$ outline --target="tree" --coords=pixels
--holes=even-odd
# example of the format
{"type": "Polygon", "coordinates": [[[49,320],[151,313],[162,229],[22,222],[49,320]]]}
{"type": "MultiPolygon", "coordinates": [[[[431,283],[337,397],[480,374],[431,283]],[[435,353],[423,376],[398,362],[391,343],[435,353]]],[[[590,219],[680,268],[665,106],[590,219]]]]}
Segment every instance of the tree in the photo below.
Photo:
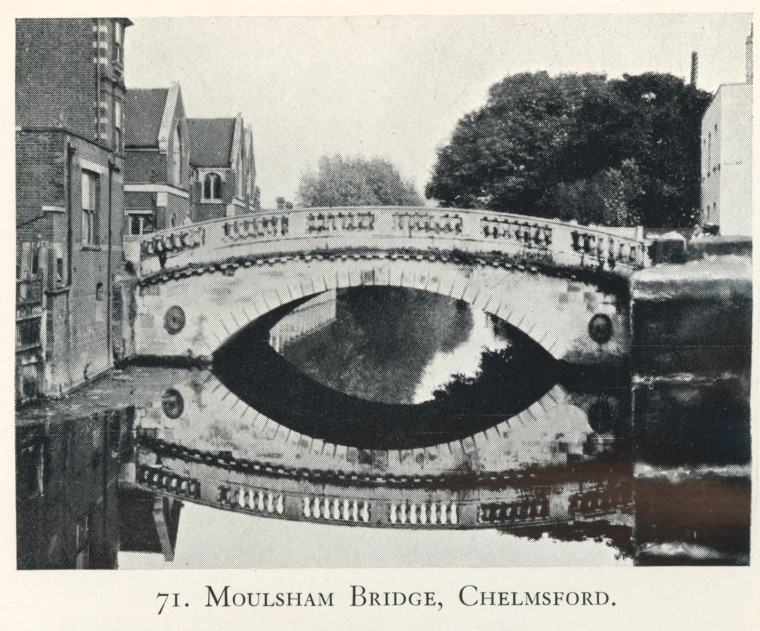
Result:
{"type": "Polygon", "coordinates": [[[549,191],[542,200],[543,206],[556,210],[558,218],[564,220],[576,220],[583,224],[591,224],[613,226],[633,226],[641,224],[641,218],[636,208],[638,200],[643,193],[640,171],[634,160],[624,160],[620,169],[607,168],[600,171],[589,178],[584,178],[569,182],[560,182],[549,191]]]}
{"type": "Polygon", "coordinates": [[[298,191],[298,202],[303,207],[364,206],[388,205],[393,206],[420,206],[423,202],[412,183],[403,181],[398,170],[388,161],[383,159],[345,158],[337,154],[333,157],[324,157],[320,159],[318,173],[303,173],[298,191]]]}
{"type": "Polygon", "coordinates": [[[629,225],[635,221],[648,226],[687,226],[699,204],[700,121],[711,97],[673,75],[650,73],[609,81],[600,75],[561,75],[552,79],[544,72],[514,75],[491,87],[487,105],[460,120],[449,144],[442,148],[425,193],[445,206],[480,207],[539,216],[554,217],[611,225],[629,225]]]}
{"type": "Polygon", "coordinates": [[[426,188],[426,195],[439,201],[441,205],[471,208],[487,208],[533,214],[547,186],[556,180],[553,157],[569,133],[575,113],[589,93],[596,93],[605,89],[605,76],[592,74],[550,76],[545,72],[510,75],[490,88],[486,105],[460,120],[449,144],[440,149],[432,177],[426,188]]]}
{"type": "Polygon", "coordinates": [[[609,82],[608,90],[585,100],[583,107],[578,111],[572,131],[566,143],[556,156],[564,171],[563,180],[587,178],[606,168],[618,168],[627,160],[633,160],[638,168],[637,178],[641,190],[631,204],[645,226],[686,226],[693,222],[693,211],[700,206],[700,145],[701,119],[710,101],[710,95],[669,74],[646,73],[638,76],[624,75],[622,79],[609,82]]]}

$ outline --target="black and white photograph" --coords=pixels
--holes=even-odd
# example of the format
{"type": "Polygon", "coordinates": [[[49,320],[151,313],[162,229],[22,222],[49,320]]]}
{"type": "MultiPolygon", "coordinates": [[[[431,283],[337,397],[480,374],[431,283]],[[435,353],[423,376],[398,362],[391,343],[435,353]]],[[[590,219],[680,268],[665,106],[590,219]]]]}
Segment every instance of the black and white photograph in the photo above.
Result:
{"type": "MultiPolygon", "coordinates": [[[[656,566],[750,566],[753,491],[750,398],[752,344],[753,20],[750,13],[633,13],[611,14],[354,15],[226,17],[15,17],[15,467],[15,569],[23,578],[37,569],[228,570],[417,568],[637,568],[656,566]]],[[[523,592],[513,583],[500,605],[616,605],[606,592],[523,592]]],[[[247,589],[247,607],[334,605],[315,581],[307,591],[247,589]]],[[[471,581],[459,584],[446,608],[494,606],[494,593],[471,581]]],[[[168,587],[163,611],[234,599],[221,582],[194,605],[168,587]]],[[[381,605],[391,597],[352,584],[349,604],[381,605]]]]}

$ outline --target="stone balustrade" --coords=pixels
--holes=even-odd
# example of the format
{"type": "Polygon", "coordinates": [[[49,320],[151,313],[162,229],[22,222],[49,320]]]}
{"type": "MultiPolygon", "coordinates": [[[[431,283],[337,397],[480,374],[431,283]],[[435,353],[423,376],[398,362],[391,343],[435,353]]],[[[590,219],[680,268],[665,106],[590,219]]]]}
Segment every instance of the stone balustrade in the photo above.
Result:
{"type": "Polygon", "coordinates": [[[140,251],[141,259],[152,257],[159,259],[190,249],[201,247],[206,244],[205,229],[201,224],[196,226],[153,233],[149,238],[141,240],[140,251]]]}
{"type": "Polygon", "coordinates": [[[372,250],[376,251],[409,250],[459,251],[475,254],[499,254],[534,259],[543,259],[563,266],[592,268],[619,272],[640,269],[648,264],[646,245],[639,228],[594,228],[559,221],[488,211],[409,207],[345,207],[341,208],[315,208],[252,214],[212,220],[189,226],[156,232],[141,240],[139,267],[142,274],[148,274],[164,269],[219,262],[230,259],[294,253],[307,254],[332,250],[372,250]]]}
{"type": "Polygon", "coordinates": [[[201,495],[201,485],[200,481],[187,476],[181,475],[171,470],[147,465],[141,465],[138,470],[137,479],[139,482],[153,489],[166,491],[182,497],[193,499],[198,499],[201,495]]]}

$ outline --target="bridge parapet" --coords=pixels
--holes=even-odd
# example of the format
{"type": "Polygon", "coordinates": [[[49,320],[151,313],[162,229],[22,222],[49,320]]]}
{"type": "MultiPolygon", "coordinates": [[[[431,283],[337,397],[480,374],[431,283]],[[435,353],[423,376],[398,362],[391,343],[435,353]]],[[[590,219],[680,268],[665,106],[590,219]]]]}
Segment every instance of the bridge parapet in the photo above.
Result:
{"type": "Polygon", "coordinates": [[[549,261],[563,266],[598,269],[626,273],[645,267],[648,263],[646,245],[639,228],[594,228],[553,220],[497,212],[417,207],[337,207],[333,208],[314,208],[251,214],[213,220],[183,227],[159,231],[142,240],[139,253],[141,274],[151,273],[166,267],[175,268],[193,264],[217,262],[230,258],[284,253],[349,249],[383,250],[406,249],[457,250],[478,254],[498,253],[549,261]]]}

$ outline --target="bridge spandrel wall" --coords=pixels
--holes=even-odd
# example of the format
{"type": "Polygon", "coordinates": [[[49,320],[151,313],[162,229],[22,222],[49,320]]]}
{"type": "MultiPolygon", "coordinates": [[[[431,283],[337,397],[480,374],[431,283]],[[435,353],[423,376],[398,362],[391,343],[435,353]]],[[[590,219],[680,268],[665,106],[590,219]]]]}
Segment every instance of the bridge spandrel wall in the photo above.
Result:
{"type": "Polygon", "coordinates": [[[464,265],[416,255],[399,255],[356,257],[336,254],[234,265],[223,270],[213,268],[153,283],[143,283],[136,301],[138,311],[135,327],[136,354],[165,356],[210,355],[233,334],[264,313],[305,296],[328,290],[367,285],[408,287],[450,296],[497,316],[525,333],[556,358],[578,363],[599,363],[626,357],[630,346],[627,292],[603,289],[589,280],[574,279],[565,275],[550,275],[539,270],[488,261],[464,265]],[[590,323],[595,317],[610,325],[609,339],[601,344],[591,338],[590,323]]]}

